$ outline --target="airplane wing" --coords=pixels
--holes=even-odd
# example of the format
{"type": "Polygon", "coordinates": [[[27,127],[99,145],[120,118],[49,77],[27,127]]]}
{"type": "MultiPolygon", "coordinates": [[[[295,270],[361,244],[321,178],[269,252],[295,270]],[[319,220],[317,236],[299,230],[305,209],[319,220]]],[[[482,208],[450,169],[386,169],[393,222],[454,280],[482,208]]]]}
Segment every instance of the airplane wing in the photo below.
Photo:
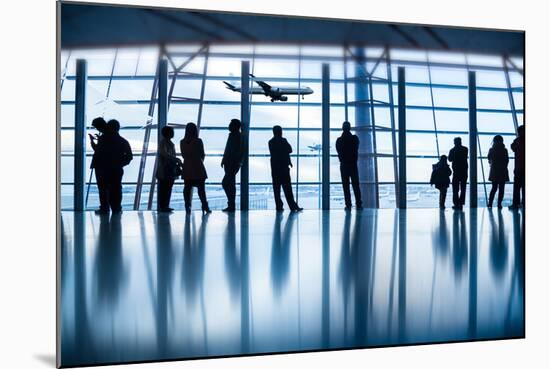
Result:
{"type": "Polygon", "coordinates": [[[266,94],[269,94],[271,92],[272,88],[270,85],[263,81],[256,80],[256,77],[252,74],[250,74],[250,75],[259,86],[262,87],[262,88],[266,94]]]}

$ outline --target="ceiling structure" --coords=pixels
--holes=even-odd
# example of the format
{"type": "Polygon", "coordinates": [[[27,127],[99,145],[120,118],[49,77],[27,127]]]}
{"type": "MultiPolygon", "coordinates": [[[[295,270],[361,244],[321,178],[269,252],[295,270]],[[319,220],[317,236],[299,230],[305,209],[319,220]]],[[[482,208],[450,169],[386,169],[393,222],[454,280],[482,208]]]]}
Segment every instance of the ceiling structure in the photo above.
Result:
{"type": "Polygon", "coordinates": [[[410,49],[421,49],[447,51],[459,51],[486,54],[492,54],[523,57],[524,51],[524,32],[390,23],[279,16],[146,7],[105,5],[68,2],[61,2],[61,48],[112,47],[130,45],[154,45],[170,43],[199,43],[222,44],[257,43],[370,46],[374,47],[383,46],[410,49]]]}

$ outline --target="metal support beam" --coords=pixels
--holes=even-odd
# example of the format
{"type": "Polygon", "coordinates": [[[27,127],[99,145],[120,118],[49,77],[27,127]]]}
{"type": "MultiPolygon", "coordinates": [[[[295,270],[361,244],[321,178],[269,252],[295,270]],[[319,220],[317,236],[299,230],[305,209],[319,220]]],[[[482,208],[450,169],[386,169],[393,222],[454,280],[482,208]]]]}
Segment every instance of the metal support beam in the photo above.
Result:
{"type": "Polygon", "coordinates": [[[407,206],[407,190],[406,161],[406,100],[405,77],[405,67],[399,67],[398,70],[398,144],[399,148],[398,152],[399,158],[399,184],[398,207],[404,210],[407,206]]]}
{"type": "Polygon", "coordinates": [[[79,58],[76,62],[75,113],[75,127],[74,138],[75,136],[74,147],[75,152],[74,159],[74,211],[85,211],[85,197],[86,147],[86,96],[87,74],[87,61],[79,58]]]}
{"type": "Polygon", "coordinates": [[[478,137],[477,130],[477,113],[476,90],[476,75],[474,71],[470,71],[468,74],[469,109],[469,139],[470,161],[469,171],[470,183],[470,208],[476,208],[478,203],[477,194],[477,158],[477,141],[478,137]]]}
{"type": "Polygon", "coordinates": [[[504,56],[503,61],[504,71],[507,87],[507,92],[512,113],[512,117],[516,134],[517,134],[517,130],[519,125],[518,122],[515,104],[512,89],[510,78],[509,70],[507,62],[507,60],[504,56]]]}
{"type": "Polygon", "coordinates": [[[344,102],[345,102],[344,106],[345,114],[345,121],[349,121],[348,116],[348,86],[347,65],[347,49],[345,46],[343,49],[343,54],[344,60],[343,58],[344,70],[344,102]]]}
{"type": "Polygon", "coordinates": [[[391,125],[392,156],[393,161],[394,183],[395,203],[398,204],[399,180],[398,168],[397,161],[397,145],[395,135],[396,131],[395,122],[394,99],[393,88],[392,72],[391,61],[389,55],[389,51],[387,47],[385,53],[386,57],[387,79],[388,86],[389,106],[391,125]]]}
{"type": "Polygon", "coordinates": [[[330,67],[328,63],[324,63],[322,66],[322,179],[322,210],[330,210],[330,67]]]}
{"type": "Polygon", "coordinates": [[[369,105],[368,72],[366,69],[365,47],[357,47],[355,59],[355,81],[354,85],[355,95],[355,132],[359,139],[360,143],[358,155],[358,161],[360,188],[363,199],[363,205],[368,208],[375,208],[376,206],[375,180],[374,159],[374,150],[371,131],[371,123],[369,105]]]}
{"type": "Polygon", "coordinates": [[[201,82],[200,97],[198,110],[197,121],[197,126],[199,130],[200,130],[202,119],[203,106],[205,89],[206,78],[208,67],[209,47],[207,47],[205,52],[202,78],[201,82]]]}
{"type": "Polygon", "coordinates": [[[249,75],[250,71],[250,66],[249,61],[241,61],[241,114],[243,155],[241,171],[240,210],[243,211],[249,211],[249,143],[250,121],[250,99],[249,95],[250,83],[249,75]]]}
{"type": "MultiPolygon", "coordinates": [[[[162,137],[161,131],[167,124],[168,98],[168,61],[165,59],[160,59],[158,66],[158,99],[157,103],[158,107],[157,123],[157,153],[162,137]]],[[[158,157],[155,161],[153,177],[149,197],[149,210],[152,206],[151,202],[155,189],[156,176],[155,176],[158,163],[158,157]]],[[[157,210],[159,209],[158,194],[157,190],[157,210]]]]}
{"type": "MultiPolygon", "coordinates": [[[[141,201],[141,195],[146,164],[147,156],[149,152],[149,144],[151,133],[152,128],[153,118],[158,90],[158,66],[157,71],[153,83],[151,95],[149,102],[148,112],[147,116],[147,120],[145,126],[145,130],[142,148],[142,151],[137,181],[134,201],[133,210],[139,210],[140,205],[141,201]]],[[[162,55],[159,55],[159,62],[160,62],[162,55]]]]}
{"type": "Polygon", "coordinates": [[[374,160],[375,187],[375,207],[379,209],[379,189],[378,166],[377,150],[376,139],[376,126],[374,104],[372,82],[372,76],[369,76],[368,79],[369,90],[370,108],[371,113],[372,141],[374,160]]]}

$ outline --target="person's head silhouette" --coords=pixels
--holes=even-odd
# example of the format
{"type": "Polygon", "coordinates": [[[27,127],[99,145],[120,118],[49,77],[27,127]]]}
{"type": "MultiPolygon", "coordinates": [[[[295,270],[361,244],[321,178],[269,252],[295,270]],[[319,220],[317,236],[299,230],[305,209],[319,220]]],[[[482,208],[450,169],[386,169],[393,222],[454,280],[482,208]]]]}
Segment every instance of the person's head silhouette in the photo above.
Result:
{"type": "Polygon", "coordinates": [[[173,128],[169,126],[166,126],[162,128],[161,133],[164,138],[169,139],[173,138],[174,136],[174,130],[173,128]]]}
{"type": "Polygon", "coordinates": [[[454,140],[454,145],[457,146],[461,146],[462,142],[461,138],[459,137],[455,137],[454,140]]]}
{"type": "Polygon", "coordinates": [[[231,133],[239,132],[239,131],[241,128],[241,121],[238,119],[231,119],[228,128],[231,133]]]}
{"type": "Polygon", "coordinates": [[[186,124],[184,140],[188,142],[193,139],[198,138],[198,131],[197,127],[195,123],[190,122],[186,124]]]}
{"type": "Polygon", "coordinates": [[[342,125],[342,128],[343,132],[348,133],[351,131],[351,125],[348,121],[344,121],[342,125]]]}
{"type": "Polygon", "coordinates": [[[493,147],[503,146],[504,145],[504,141],[502,136],[500,135],[495,135],[493,139],[493,147]]]}
{"type": "Polygon", "coordinates": [[[440,162],[446,164],[447,162],[447,156],[445,155],[441,155],[440,158],[440,162]]]}
{"type": "Polygon", "coordinates": [[[278,125],[275,125],[273,128],[273,135],[276,137],[282,137],[282,127],[278,125]]]}
{"type": "Polygon", "coordinates": [[[98,132],[103,133],[104,133],[107,127],[107,123],[104,118],[100,117],[96,117],[98,118],[93,119],[92,124],[91,124],[98,132]]]}
{"type": "Polygon", "coordinates": [[[518,127],[517,132],[519,137],[523,137],[524,135],[524,125],[522,125],[518,127]]]}
{"type": "Polygon", "coordinates": [[[112,119],[107,122],[107,124],[108,130],[113,133],[118,133],[120,129],[120,124],[117,120],[113,119],[112,119]]]}

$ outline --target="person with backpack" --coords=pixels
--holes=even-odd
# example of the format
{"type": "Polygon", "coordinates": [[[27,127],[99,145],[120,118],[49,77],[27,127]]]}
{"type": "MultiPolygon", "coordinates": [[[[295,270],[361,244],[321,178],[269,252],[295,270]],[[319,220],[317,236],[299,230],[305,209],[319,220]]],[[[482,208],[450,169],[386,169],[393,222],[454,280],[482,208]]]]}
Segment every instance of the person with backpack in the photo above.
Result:
{"type": "Polygon", "coordinates": [[[430,180],[430,185],[434,185],[438,189],[440,193],[439,200],[439,209],[445,209],[445,205],[447,190],[450,184],[450,180],[451,170],[447,162],[447,155],[441,155],[439,162],[432,165],[432,172],[430,180]]]}
{"type": "Polygon", "coordinates": [[[158,191],[157,206],[159,212],[171,212],[174,210],[169,207],[172,190],[176,178],[181,176],[183,162],[176,156],[175,144],[171,140],[174,136],[174,129],[169,126],[164,126],[161,131],[162,139],[160,140],[157,158],[157,166],[156,177],[158,181],[158,191]]]}

